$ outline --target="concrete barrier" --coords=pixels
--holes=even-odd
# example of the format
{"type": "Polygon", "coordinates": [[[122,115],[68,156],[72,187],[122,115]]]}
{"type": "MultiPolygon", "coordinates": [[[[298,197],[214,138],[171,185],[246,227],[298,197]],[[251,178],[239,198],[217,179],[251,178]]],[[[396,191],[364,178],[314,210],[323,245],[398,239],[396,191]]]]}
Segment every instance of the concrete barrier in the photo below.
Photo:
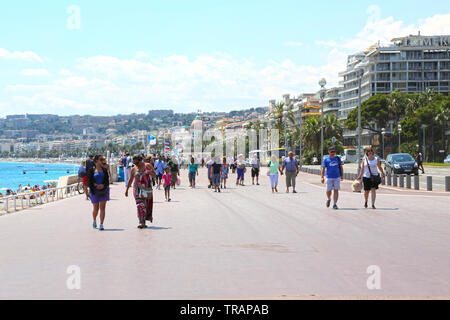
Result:
{"type": "Polygon", "coordinates": [[[395,187],[397,187],[397,176],[395,173],[392,177],[393,181],[392,180],[392,185],[395,187]]]}
{"type": "Polygon", "coordinates": [[[403,175],[403,174],[399,176],[399,187],[403,188],[404,187],[405,175],[403,175]]]}
{"type": "Polygon", "coordinates": [[[388,173],[387,176],[387,185],[390,186],[392,185],[392,177],[390,173],[388,173]]]}
{"type": "Polygon", "coordinates": [[[427,191],[432,191],[432,176],[427,176],[427,191]]]}
{"type": "Polygon", "coordinates": [[[419,178],[420,179],[418,175],[415,175],[414,178],[414,189],[416,190],[420,190],[420,182],[419,178]]]}
{"type": "Polygon", "coordinates": [[[78,183],[78,175],[67,175],[69,176],[65,176],[59,177],[57,184],[57,188],[65,187],[66,186],[76,184],[78,183]]]}
{"type": "Polygon", "coordinates": [[[445,179],[445,190],[446,192],[450,192],[450,176],[446,176],[445,179]]]}
{"type": "Polygon", "coordinates": [[[411,175],[407,175],[406,178],[406,188],[411,189],[411,175]]]}

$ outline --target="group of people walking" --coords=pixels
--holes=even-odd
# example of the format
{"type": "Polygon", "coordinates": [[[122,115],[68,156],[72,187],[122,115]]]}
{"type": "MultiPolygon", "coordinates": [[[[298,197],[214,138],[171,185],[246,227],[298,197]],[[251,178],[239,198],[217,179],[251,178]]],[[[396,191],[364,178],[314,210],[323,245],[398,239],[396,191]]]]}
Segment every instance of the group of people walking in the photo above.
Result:
{"type": "MultiPolygon", "coordinates": [[[[368,209],[368,200],[369,194],[371,194],[372,208],[375,209],[376,191],[384,178],[385,178],[385,174],[381,166],[381,162],[375,155],[373,148],[367,148],[362,163],[361,169],[357,178],[357,181],[360,186],[362,180],[364,191],[364,207],[368,209]]],[[[331,146],[328,151],[329,156],[324,158],[322,163],[321,178],[322,185],[325,183],[325,175],[326,177],[326,196],[327,194],[326,206],[330,208],[331,202],[331,197],[333,194],[333,209],[337,210],[338,208],[337,203],[339,198],[340,182],[343,181],[344,177],[343,163],[340,157],[336,155],[336,151],[334,146],[331,146]]]]}
{"type": "MultiPolygon", "coordinates": [[[[171,202],[170,190],[180,183],[180,170],[179,161],[174,157],[136,155],[131,157],[127,152],[119,162],[129,172],[125,174],[125,183],[126,187],[125,196],[129,197],[129,189],[132,188],[132,193],[136,204],[139,223],[138,228],[142,229],[147,227],[146,221],[153,222],[153,196],[154,190],[160,190],[162,185],[164,190],[166,202],[171,202]]],[[[88,159],[86,165],[87,169],[85,180],[87,197],[91,200],[93,207],[93,228],[97,228],[97,219],[100,214],[100,221],[99,230],[104,230],[104,223],[106,212],[106,204],[110,199],[110,170],[105,157],[101,155],[96,155],[88,159]]],[[[233,166],[237,170],[236,186],[243,186],[248,164],[242,154],[230,162],[228,158],[212,157],[206,164],[209,183],[208,187],[216,192],[226,189],[230,171],[233,166]]],[[[326,183],[326,207],[330,207],[333,200],[333,209],[338,210],[337,204],[339,197],[340,184],[344,176],[343,164],[333,145],[328,151],[329,155],[322,160],[321,180],[322,184],[326,183]]],[[[375,210],[376,191],[385,175],[379,159],[375,157],[373,148],[369,148],[365,150],[365,155],[357,181],[364,184],[364,207],[368,209],[368,198],[371,193],[371,205],[375,210]]],[[[286,194],[292,189],[292,193],[296,193],[296,181],[299,171],[299,164],[292,151],[287,157],[283,157],[281,163],[274,154],[268,162],[267,165],[272,193],[278,193],[278,181],[280,175],[286,177],[286,194]]],[[[189,185],[192,189],[196,189],[196,179],[199,174],[199,165],[192,156],[187,166],[188,172],[189,185]]],[[[259,178],[261,167],[260,159],[256,155],[248,162],[251,169],[252,185],[259,185],[259,178]]]]}

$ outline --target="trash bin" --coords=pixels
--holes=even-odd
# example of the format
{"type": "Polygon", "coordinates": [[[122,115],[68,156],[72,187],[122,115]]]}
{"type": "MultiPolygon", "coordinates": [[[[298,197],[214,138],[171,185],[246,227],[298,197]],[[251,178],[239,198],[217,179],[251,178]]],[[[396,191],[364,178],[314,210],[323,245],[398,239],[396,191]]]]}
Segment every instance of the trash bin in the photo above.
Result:
{"type": "Polygon", "coordinates": [[[119,166],[118,175],[118,182],[124,182],[124,168],[123,166],[119,166]]]}

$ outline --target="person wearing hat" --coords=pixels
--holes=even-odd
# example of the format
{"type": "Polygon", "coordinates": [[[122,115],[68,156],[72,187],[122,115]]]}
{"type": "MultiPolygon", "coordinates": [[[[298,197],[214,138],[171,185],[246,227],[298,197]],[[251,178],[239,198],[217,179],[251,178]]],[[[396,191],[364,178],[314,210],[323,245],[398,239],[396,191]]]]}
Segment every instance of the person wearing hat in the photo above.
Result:
{"type": "Polygon", "coordinates": [[[335,147],[331,146],[328,151],[330,156],[324,158],[323,160],[321,172],[321,183],[324,184],[325,182],[325,174],[327,179],[326,190],[327,199],[326,204],[327,207],[330,207],[331,199],[332,192],[334,191],[333,198],[333,209],[336,210],[338,209],[337,203],[339,195],[340,185],[340,181],[342,181],[344,176],[342,162],[339,156],[336,155],[335,147]]]}

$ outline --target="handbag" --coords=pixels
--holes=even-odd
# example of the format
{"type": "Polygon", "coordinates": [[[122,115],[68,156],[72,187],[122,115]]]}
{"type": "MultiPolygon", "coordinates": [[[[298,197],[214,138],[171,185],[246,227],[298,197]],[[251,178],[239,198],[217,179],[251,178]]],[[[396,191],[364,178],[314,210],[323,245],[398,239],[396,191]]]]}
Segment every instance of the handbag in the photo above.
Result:
{"type": "Polygon", "coordinates": [[[366,156],[366,160],[368,168],[370,175],[370,179],[372,184],[379,185],[381,183],[381,179],[380,175],[373,175],[370,168],[369,162],[367,157],[366,156]]]}
{"type": "Polygon", "coordinates": [[[153,196],[153,191],[151,187],[139,187],[138,190],[138,194],[139,198],[144,199],[151,199],[153,196]]]}
{"type": "Polygon", "coordinates": [[[96,193],[99,197],[106,197],[108,193],[108,188],[105,187],[105,188],[98,190],[97,188],[96,193]]]}
{"type": "Polygon", "coordinates": [[[152,183],[150,174],[146,171],[142,174],[144,175],[136,175],[136,179],[138,179],[137,186],[137,194],[139,198],[146,200],[152,199],[153,196],[152,183]]]}

